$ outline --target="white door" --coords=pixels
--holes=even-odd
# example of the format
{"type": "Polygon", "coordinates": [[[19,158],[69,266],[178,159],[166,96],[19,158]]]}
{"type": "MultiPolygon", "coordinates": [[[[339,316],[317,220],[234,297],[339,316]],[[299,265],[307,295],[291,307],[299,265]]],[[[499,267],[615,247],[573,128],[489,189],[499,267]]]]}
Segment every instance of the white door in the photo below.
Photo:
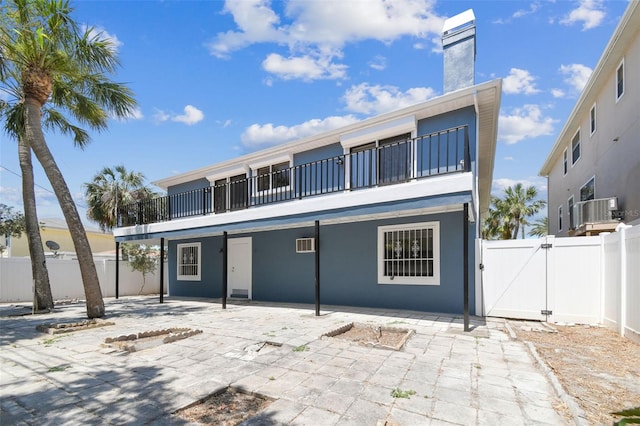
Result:
{"type": "Polygon", "coordinates": [[[227,297],[235,297],[252,299],[252,237],[245,237],[243,238],[230,238],[228,242],[228,292],[227,297]]]}

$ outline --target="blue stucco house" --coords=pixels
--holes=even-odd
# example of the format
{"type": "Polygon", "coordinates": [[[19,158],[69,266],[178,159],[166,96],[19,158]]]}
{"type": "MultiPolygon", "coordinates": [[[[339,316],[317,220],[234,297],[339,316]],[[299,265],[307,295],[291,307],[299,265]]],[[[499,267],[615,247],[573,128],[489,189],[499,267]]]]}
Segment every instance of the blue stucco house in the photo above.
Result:
{"type": "Polygon", "coordinates": [[[117,243],[159,241],[167,245],[169,294],[173,296],[221,298],[240,298],[262,301],[308,303],[403,309],[450,313],[474,313],[476,289],[474,249],[482,215],[487,211],[490,198],[502,80],[474,83],[475,29],[473,13],[468,11],[446,21],[443,33],[444,67],[444,95],[417,104],[317,135],[153,182],[167,191],[167,195],[151,201],[119,208],[119,226],[114,233],[117,243]]]}

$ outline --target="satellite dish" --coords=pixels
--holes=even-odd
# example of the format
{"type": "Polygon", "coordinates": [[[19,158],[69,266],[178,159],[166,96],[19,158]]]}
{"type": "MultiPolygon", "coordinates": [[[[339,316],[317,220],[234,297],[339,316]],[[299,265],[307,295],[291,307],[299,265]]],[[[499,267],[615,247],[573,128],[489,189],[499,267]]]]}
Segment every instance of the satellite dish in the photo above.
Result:
{"type": "Polygon", "coordinates": [[[45,244],[50,250],[55,252],[56,251],[60,249],[60,248],[59,244],[54,241],[49,240],[45,242],[45,244]]]}

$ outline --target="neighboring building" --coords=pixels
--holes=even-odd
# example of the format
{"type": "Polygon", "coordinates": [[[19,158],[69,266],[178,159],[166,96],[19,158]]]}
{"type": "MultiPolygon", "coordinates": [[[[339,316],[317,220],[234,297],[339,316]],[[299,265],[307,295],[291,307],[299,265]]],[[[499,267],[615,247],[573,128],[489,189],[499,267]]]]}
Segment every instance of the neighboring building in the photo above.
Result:
{"type": "Polygon", "coordinates": [[[280,302],[314,303],[318,283],[322,304],[412,309],[438,312],[463,313],[465,280],[470,288],[469,304],[473,310],[475,295],[474,241],[479,235],[479,219],[489,206],[501,93],[501,79],[474,85],[475,25],[472,10],[447,20],[443,32],[445,71],[445,95],[328,132],[154,182],[169,194],[152,201],[119,209],[119,227],[113,231],[117,242],[168,240],[169,293],[174,296],[215,297],[233,297],[280,302]]]}
{"type": "MultiPolygon", "coordinates": [[[[41,237],[44,247],[46,257],[56,256],[60,258],[75,258],[75,248],[65,220],[56,218],[39,219],[41,237]],[[53,250],[46,245],[47,241],[54,242],[59,248],[53,250]]],[[[86,233],[91,249],[94,254],[111,250],[115,248],[114,238],[111,233],[105,233],[97,229],[85,226],[86,233]]],[[[10,253],[10,257],[29,257],[29,253],[28,242],[26,233],[23,233],[20,238],[11,238],[10,243],[11,244],[10,253]]],[[[53,247],[57,246],[49,244],[53,247]]]]}
{"type": "Polygon", "coordinates": [[[548,201],[549,233],[557,236],[580,235],[595,235],[601,232],[614,230],[621,221],[630,224],[640,224],[640,1],[631,1],[602,55],[539,174],[548,178],[548,201]]]}

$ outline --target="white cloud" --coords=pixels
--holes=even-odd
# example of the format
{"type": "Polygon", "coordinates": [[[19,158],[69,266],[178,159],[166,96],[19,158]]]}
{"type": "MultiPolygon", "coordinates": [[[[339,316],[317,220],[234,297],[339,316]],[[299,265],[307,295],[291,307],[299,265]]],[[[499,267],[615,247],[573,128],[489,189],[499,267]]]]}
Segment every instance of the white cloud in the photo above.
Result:
{"type": "Polygon", "coordinates": [[[508,161],[514,161],[514,157],[510,156],[506,156],[508,157],[504,157],[503,160],[508,161]]]}
{"type": "Polygon", "coordinates": [[[369,115],[378,114],[416,104],[424,101],[435,96],[436,92],[430,88],[411,88],[404,92],[400,91],[397,87],[393,86],[370,85],[367,83],[362,83],[347,90],[343,98],[346,105],[346,109],[351,112],[369,115]]]}
{"type": "Polygon", "coordinates": [[[195,107],[191,105],[184,106],[184,114],[171,117],[172,121],[179,122],[189,125],[196,124],[204,119],[204,115],[202,111],[195,107]]]}
{"type": "Polygon", "coordinates": [[[384,70],[387,66],[387,61],[385,57],[381,55],[377,55],[371,62],[370,60],[369,66],[374,69],[380,71],[384,70]]]}
{"type": "Polygon", "coordinates": [[[521,108],[515,108],[509,115],[501,113],[499,119],[499,131],[498,140],[510,144],[514,144],[522,140],[542,136],[551,135],[554,130],[554,125],[558,120],[543,116],[540,107],[536,105],[526,105],[521,108]]]}
{"type": "Polygon", "coordinates": [[[515,12],[509,17],[505,19],[503,18],[498,18],[493,20],[492,23],[497,24],[506,24],[511,23],[514,19],[518,19],[537,12],[540,7],[540,2],[534,2],[530,4],[528,9],[520,9],[515,12]]]}
{"type": "Polygon", "coordinates": [[[204,119],[204,115],[202,111],[195,107],[191,105],[184,106],[184,114],[170,114],[162,110],[156,109],[153,118],[156,123],[168,121],[180,122],[188,125],[192,125],[198,123],[204,119]]]}
{"type": "Polygon", "coordinates": [[[112,35],[102,28],[100,27],[90,27],[86,25],[82,25],[82,31],[89,31],[90,38],[96,38],[110,43],[111,47],[114,52],[117,52],[123,44],[117,37],[115,34],[112,35]]]}
{"type": "Polygon", "coordinates": [[[207,45],[212,55],[221,58],[228,58],[231,52],[241,49],[255,43],[266,42],[283,43],[287,42],[286,27],[278,28],[277,26],[280,22],[278,15],[271,9],[269,0],[226,0],[223,12],[232,15],[239,31],[228,31],[224,33],[218,33],[215,39],[207,45]]]}
{"type": "Polygon", "coordinates": [[[276,75],[285,80],[296,79],[300,79],[308,81],[323,79],[338,79],[345,78],[347,66],[339,64],[333,64],[331,56],[319,57],[314,57],[307,55],[296,57],[285,58],[278,54],[272,53],[262,63],[263,69],[268,72],[276,75]]]}
{"type": "Polygon", "coordinates": [[[512,187],[519,182],[525,188],[533,185],[538,191],[538,199],[542,199],[544,194],[547,190],[547,179],[543,177],[534,176],[531,176],[521,179],[501,178],[493,179],[491,193],[497,196],[502,196],[502,195],[507,187],[512,187]]]}
{"type": "Polygon", "coordinates": [[[551,90],[551,93],[554,98],[562,98],[565,96],[565,92],[561,89],[559,89],[555,88],[551,90]]]}
{"type": "Polygon", "coordinates": [[[588,80],[592,72],[592,69],[584,65],[580,64],[571,64],[569,65],[561,65],[559,72],[564,75],[567,76],[564,80],[565,82],[574,88],[579,92],[581,92],[588,80]]]}
{"type": "Polygon", "coordinates": [[[139,108],[134,108],[130,113],[123,117],[118,117],[114,115],[110,116],[113,118],[120,121],[135,120],[140,120],[144,118],[144,116],[142,112],[139,108]]]}
{"type": "Polygon", "coordinates": [[[167,113],[161,110],[157,109],[156,108],[153,117],[154,122],[158,123],[167,121],[172,117],[167,113]]]}
{"type": "Polygon", "coordinates": [[[538,93],[539,91],[534,84],[535,77],[530,74],[529,71],[516,68],[511,68],[509,75],[503,79],[503,91],[507,94],[524,94],[528,95],[538,93]]]}
{"type": "Polygon", "coordinates": [[[142,112],[139,108],[134,108],[134,110],[129,113],[128,118],[132,119],[137,120],[144,118],[144,116],[142,112]]]}
{"type": "Polygon", "coordinates": [[[587,30],[595,28],[602,22],[605,16],[605,12],[603,6],[603,2],[600,0],[581,0],[578,7],[574,9],[564,18],[560,22],[561,24],[568,25],[572,25],[577,22],[582,22],[582,29],[587,30]]]}
{"type": "Polygon", "coordinates": [[[520,9],[513,14],[512,17],[515,18],[520,18],[530,14],[534,13],[539,9],[540,5],[538,2],[534,2],[529,5],[529,9],[520,9]]]}
{"type": "Polygon", "coordinates": [[[313,119],[297,125],[291,126],[275,126],[271,123],[262,125],[258,124],[253,124],[246,129],[241,136],[241,141],[243,146],[252,150],[274,145],[303,138],[345,126],[358,121],[357,118],[351,115],[345,116],[334,116],[323,119],[313,119]]]}
{"type": "Polygon", "coordinates": [[[288,47],[289,55],[270,53],[262,64],[264,69],[286,79],[299,78],[307,80],[322,78],[341,79],[346,75],[346,66],[334,61],[342,57],[342,49],[346,44],[369,39],[389,43],[401,37],[408,36],[421,40],[431,40],[439,45],[440,35],[444,19],[434,11],[435,2],[431,0],[370,0],[366,2],[354,1],[323,1],[291,0],[286,3],[281,17],[272,9],[270,0],[226,0],[223,12],[232,15],[237,29],[219,34],[207,45],[211,54],[219,58],[228,58],[233,52],[257,43],[269,43],[288,47]]]}

